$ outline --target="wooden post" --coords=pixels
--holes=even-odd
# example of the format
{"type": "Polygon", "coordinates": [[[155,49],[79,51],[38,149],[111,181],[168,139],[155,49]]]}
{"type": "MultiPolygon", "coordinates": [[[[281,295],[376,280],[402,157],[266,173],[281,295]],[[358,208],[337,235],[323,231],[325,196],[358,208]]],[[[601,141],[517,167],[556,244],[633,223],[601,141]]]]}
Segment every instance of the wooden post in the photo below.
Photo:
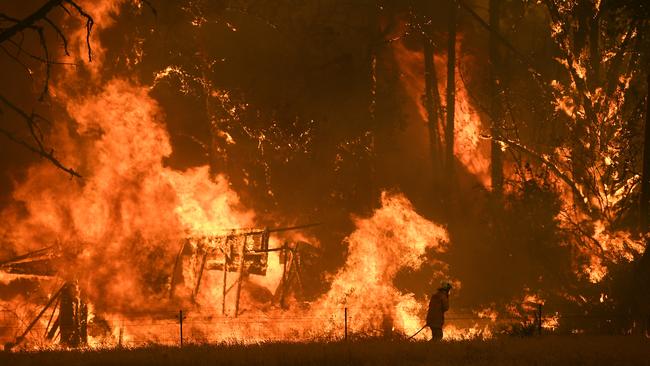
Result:
{"type": "Polygon", "coordinates": [[[118,348],[120,348],[122,347],[123,339],[123,331],[124,327],[123,324],[123,320],[121,320],[120,329],[119,327],[118,344],[118,348]]]}
{"type": "Polygon", "coordinates": [[[73,283],[67,282],[64,286],[60,296],[59,309],[59,319],[60,339],[60,343],[66,346],[74,347],[78,346],[78,330],[76,318],[76,311],[75,307],[77,301],[76,296],[75,286],[73,283]]]}
{"type": "Polygon", "coordinates": [[[244,269],[245,260],[244,259],[246,251],[246,245],[248,236],[244,236],[244,240],[241,246],[240,254],[239,269],[239,275],[236,292],[235,312],[234,315],[236,317],[238,316],[241,288],[243,283],[244,269]]]}
{"type": "Polygon", "coordinates": [[[282,308],[285,308],[285,296],[287,289],[287,277],[288,279],[287,270],[288,255],[290,254],[288,246],[288,243],[285,241],[282,252],[284,257],[283,260],[283,273],[281,282],[280,295],[280,304],[282,308]]]}
{"type": "Polygon", "coordinates": [[[294,275],[296,279],[296,281],[298,285],[298,290],[300,291],[301,297],[304,293],[304,289],[301,278],[301,258],[298,243],[297,243],[295,248],[292,252],[292,264],[291,264],[294,269],[294,275]]]}
{"type": "Polygon", "coordinates": [[[347,318],[348,320],[347,313],[347,307],[345,307],[344,310],[344,338],[346,342],[348,338],[348,325],[347,318]]]}
{"type": "Polygon", "coordinates": [[[538,303],[538,311],[537,315],[538,321],[537,328],[538,326],[538,335],[541,335],[542,333],[542,308],[543,304],[542,303],[538,303]]]}
{"type": "Polygon", "coordinates": [[[208,254],[207,250],[206,250],[203,255],[201,261],[200,267],[197,280],[192,296],[192,300],[195,301],[195,299],[200,289],[200,286],[207,259],[208,254]]]}
{"type": "Polygon", "coordinates": [[[186,243],[184,240],[179,251],[175,259],[170,280],[170,287],[169,298],[172,299],[174,295],[174,292],[176,284],[175,279],[176,281],[176,275],[178,270],[180,269],[181,273],[181,277],[182,275],[182,267],[181,269],[182,256],[186,243]]]}
{"type": "Polygon", "coordinates": [[[79,329],[79,342],[83,345],[87,344],[88,340],[88,307],[86,303],[81,299],[79,299],[78,325],[79,329]]]}
{"type": "Polygon", "coordinates": [[[182,349],[183,345],[183,312],[182,308],[179,312],[179,318],[180,342],[180,346],[182,349]]]}
{"type": "Polygon", "coordinates": [[[227,252],[226,254],[226,250],[228,248],[228,244],[230,241],[230,237],[227,237],[225,241],[224,246],[225,249],[221,249],[224,255],[223,276],[222,302],[222,315],[226,314],[226,305],[227,285],[227,275],[229,258],[227,252]]]}
{"type": "Polygon", "coordinates": [[[224,257],[223,278],[222,302],[222,315],[225,315],[226,305],[227,285],[227,267],[228,263],[227,258],[224,257]]]}

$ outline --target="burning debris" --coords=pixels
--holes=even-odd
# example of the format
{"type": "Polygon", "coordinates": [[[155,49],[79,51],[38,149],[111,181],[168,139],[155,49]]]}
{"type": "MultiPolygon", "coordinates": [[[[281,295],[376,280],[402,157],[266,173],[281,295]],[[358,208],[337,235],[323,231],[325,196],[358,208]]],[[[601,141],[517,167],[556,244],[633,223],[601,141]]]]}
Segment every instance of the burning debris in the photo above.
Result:
{"type": "MultiPolygon", "coordinates": [[[[88,308],[75,282],[65,282],[49,299],[45,305],[35,317],[31,320],[22,333],[16,337],[14,341],[5,344],[5,350],[10,350],[19,345],[46,314],[50,313],[44,333],[47,340],[51,340],[58,337],[61,345],[73,347],[87,344],[88,332],[88,308]]],[[[57,248],[53,246],[18,256],[0,263],[0,271],[11,275],[26,276],[37,276],[41,278],[51,278],[56,276],[56,262],[61,261],[63,256],[70,253],[63,253],[57,248]]]]}
{"type": "Polygon", "coordinates": [[[274,248],[269,248],[270,233],[291,231],[311,227],[317,224],[310,224],[292,227],[255,230],[231,230],[225,235],[205,237],[192,237],[184,241],[174,263],[174,267],[172,271],[170,289],[170,298],[174,298],[176,287],[185,281],[185,261],[190,267],[188,276],[192,281],[192,288],[191,297],[194,302],[201,287],[201,280],[205,271],[217,270],[223,273],[222,291],[222,314],[226,316],[226,301],[228,292],[235,287],[236,291],[234,303],[234,317],[238,317],[241,290],[243,282],[250,273],[265,277],[267,270],[268,253],[273,252],[280,252],[279,258],[282,263],[282,279],[276,291],[280,304],[284,307],[286,296],[295,281],[301,287],[300,271],[301,263],[300,248],[310,244],[303,242],[292,243],[286,242],[280,247],[274,248]],[[228,272],[238,273],[234,284],[228,284],[228,272]]]}

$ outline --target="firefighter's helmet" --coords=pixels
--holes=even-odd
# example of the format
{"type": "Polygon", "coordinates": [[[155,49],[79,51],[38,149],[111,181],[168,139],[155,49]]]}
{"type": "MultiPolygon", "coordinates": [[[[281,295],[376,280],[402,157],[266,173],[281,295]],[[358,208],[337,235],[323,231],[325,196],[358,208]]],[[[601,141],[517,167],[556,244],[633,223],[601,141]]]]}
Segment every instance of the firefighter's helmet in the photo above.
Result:
{"type": "Polygon", "coordinates": [[[439,290],[443,290],[447,292],[448,292],[452,289],[452,285],[448,282],[447,281],[443,281],[440,286],[439,290]]]}

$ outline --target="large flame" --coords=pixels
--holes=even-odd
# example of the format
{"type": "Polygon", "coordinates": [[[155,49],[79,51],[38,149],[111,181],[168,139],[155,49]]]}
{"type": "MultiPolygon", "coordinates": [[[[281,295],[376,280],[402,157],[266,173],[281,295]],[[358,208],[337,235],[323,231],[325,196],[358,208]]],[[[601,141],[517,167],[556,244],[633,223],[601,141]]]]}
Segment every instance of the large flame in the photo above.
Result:
{"type": "Polygon", "coordinates": [[[322,313],[334,308],[350,307],[353,320],[350,325],[355,332],[375,332],[379,330],[393,330],[404,333],[412,332],[418,329],[422,322],[419,317],[423,311],[423,304],[417,301],[413,293],[403,293],[394,286],[393,281],[398,272],[405,268],[418,269],[423,262],[425,251],[429,248],[439,252],[445,251],[448,238],[445,229],[425,219],[416,213],[405,196],[382,193],[382,205],[370,219],[360,219],[356,220],[357,230],[347,238],[349,254],[345,266],[336,274],[331,289],[323,299],[315,305],[316,309],[323,308],[322,313]]]}
{"type": "Polygon", "coordinates": [[[174,170],[164,166],[163,159],[172,153],[169,137],[156,102],[148,96],[148,88],[132,85],[126,81],[112,80],[99,93],[76,100],[67,99],[67,110],[74,121],[75,131],[58,136],[59,143],[75,153],[84,175],[83,181],[72,181],[45,163],[30,168],[26,180],[14,190],[14,200],[22,207],[3,211],[3,221],[10,223],[7,234],[19,252],[60,243],[63,251],[75,259],[72,267],[66,262],[57,271],[69,279],[81,279],[83,290],[97,308],[110,298],[110,307],[142,307],[152,302],[150,296],[158,293],[165,280],[170,262],[182,238],[192,234],[209,234],[227,228],[251,226],[253,214],[240,206],[237,196],[221,175],[212,180],[206,166],[183,171],[174,170]]]}

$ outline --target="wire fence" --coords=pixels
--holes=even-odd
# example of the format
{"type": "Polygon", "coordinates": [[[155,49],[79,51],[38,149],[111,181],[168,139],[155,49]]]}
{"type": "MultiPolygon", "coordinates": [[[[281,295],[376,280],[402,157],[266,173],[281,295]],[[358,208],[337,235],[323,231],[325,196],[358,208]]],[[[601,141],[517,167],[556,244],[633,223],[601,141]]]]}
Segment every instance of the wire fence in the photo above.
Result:
{"type": "MultiPolygon", "coordinates": [[[[388,337],[405,338],[423,325],[424,321],[406,324],[394,314],[380,318],[375,317],[370,320],[366,309],[348,307],[319,309],[318,316],[301,309],[294,312],[278,310],[269,314],[245,313],[238,317],[230,317],[219,314],[211,315],[204,312],[178,311],[123,313],[100,316],[91,316],[86,329],[90,345],[109,347],[121,346],[168,345],[226,343],[244,343],[274,341],[305,341],[322,340],[333,341],[377,337],[388,337]]],[[[465,339],[490,336],[501,332],[518,335],[535,335],[561,332],[566,333],[589,333],[624,334],[630,330],[630,320],[617,314],[586,314],[551,312],[543,313],[543,308],[539,306],[519,315],[512,316],[480,316],[475,312],[449,312],[445,319],[445,332],[452,339],[465,339]]],[[[26,329],[26,322],[18,317],[16,313],[0,309],[0,341],[8,342],[26,329]]],[[[34,345],[51,343],[57,340],[45,340],[46,336],[51,327],[49,323],[41,322],[30,329],[27,339],[34,345]]],[[[428,332],[424,331],[417,339],[423,340],[428,338],[428,332]]]]}

